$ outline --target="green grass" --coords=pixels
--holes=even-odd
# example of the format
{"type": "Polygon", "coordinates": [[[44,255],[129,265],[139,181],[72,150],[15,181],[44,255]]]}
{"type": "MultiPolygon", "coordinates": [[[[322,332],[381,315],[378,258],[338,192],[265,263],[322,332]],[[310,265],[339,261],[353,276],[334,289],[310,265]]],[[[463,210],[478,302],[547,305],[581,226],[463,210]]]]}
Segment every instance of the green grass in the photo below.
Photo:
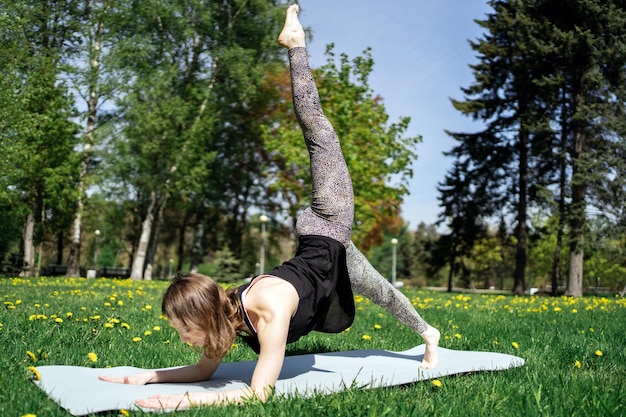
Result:
{"type": "MultiPolygon", "coordinates": [[[[518,297],[476,294],[453,294],[406,290],[406,294],[425,318],[442,332],[441,346],[452,349],[502,352],[519,356],[526,360],[525,366],[505,371],[477,373],[441,378],[442,387],[435,387],[430,380],[404,386],[370,390],[351,389],[334,395],[318,396],[309,399],[276,397],[264,404],[255,403],[180,411],[175,415],[186,416],[387,416],[471,416],[617,416],[626,415],[626,300],[618,298],[580,298],[518,297]]],[[[194,363],[199,355],[179,340],[177,335],[160,315],[160,299],[167,282],[134,282],[125,280],[45,278],[27,279],[0,279],[0,295],[3,299],[0,318],[0,339],[2,343],[0,389],[0,416],[70,416],[32,383],[33,374],[28,367],[55,364],[102,367],[128,365],[146,368],[166,367],[194,363]],[[89,358],[91,351],[97,355],[96,363],[89,358]]],[[[338,335],[314,333],[288,347],[288,354],[359,349],[407,350],[422,340],[373,303],[357,296],[357,318],[350,330],[338,335]]],[[[242,344],[237,344],[224,360],[231,361],[255,359],[254,353],[242,344]]],[[[155,415],[131,411],[131,415],[155,415]]],[[[118,416],[116,411],[101,416],[118,416]]]]}

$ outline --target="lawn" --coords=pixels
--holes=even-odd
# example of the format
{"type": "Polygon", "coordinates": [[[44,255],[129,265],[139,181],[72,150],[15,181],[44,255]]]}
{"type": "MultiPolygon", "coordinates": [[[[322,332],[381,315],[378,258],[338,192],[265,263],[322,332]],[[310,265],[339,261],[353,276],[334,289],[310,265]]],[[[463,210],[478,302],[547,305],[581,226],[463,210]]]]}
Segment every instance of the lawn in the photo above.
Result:
{"type": "MultiPolygon", "coordinates": [[[[450,349],[503,352],[526,359],[525,366],[506,371],[475,373],[440,379],[440,386],[424,381],[405,386],[370,390],[351,389],[337,394],[304,399],[275,397],[265,404],[254,403],[180,411],[175,415],[186,416],[398,416],[487,416],[626,416],[626,299],[614,297],[554,298],[537,296],[517,297],[492,294],[450,294],[407,289],[405,293],[424,317],[442,332],[441,346],[450,349]]],[[[160,297],[168,283],[162,281],[136,282],[128,280],[48,278],[1,278],[0,289],[3,303],[0,318],[0,337],[2,341],[0,389],[0,416],[70,416],[32,383],[34,366],[59,364],[98,367],[128,365],[145,368],[165,367],[195,363],[199,354],[181,342],[160,312],[160,297]]],[[[288,347],[288,354],[359,349],[405,350],[421,343],[421,339],[367,299],[356,296],[357,317],[352,327],[339,335],[313,334],[288,347]]],[[[235,361],[255,359],[254,352],[237,342],[224,360],[235,361]]],[[[106,416],[155,414],[125,411],[100,414],[106,416]]]]}

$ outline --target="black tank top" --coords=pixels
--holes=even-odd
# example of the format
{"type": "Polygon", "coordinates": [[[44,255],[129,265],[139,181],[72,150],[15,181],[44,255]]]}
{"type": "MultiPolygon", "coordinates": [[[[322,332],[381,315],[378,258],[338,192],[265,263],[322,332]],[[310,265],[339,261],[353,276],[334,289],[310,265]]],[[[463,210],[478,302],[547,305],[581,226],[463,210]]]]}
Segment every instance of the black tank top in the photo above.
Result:
{"type": "MultiPolygon", "coordinates": [[[[266,274],[281,278],[291,283],[295,288],[299,297],[299,302],[297,310],[291,320],[288,334],[287,343],[292,343],[313,330],[328,333],[337,333],[343,331],[352,324],[355,314],[354,300],[346,265],[346,249],[340,242],[327,237],[314,235],[306,235],[299,238],[298,246],[295,256],[266,274]]],[[[258,337],[244,310],[244,320],[253,333],[242,338],[258,353],[259,349],[258,337]]],[[[239,296],[242,297],[244,290],[251,284],[246,284],[239,287],[239,296]]]]}

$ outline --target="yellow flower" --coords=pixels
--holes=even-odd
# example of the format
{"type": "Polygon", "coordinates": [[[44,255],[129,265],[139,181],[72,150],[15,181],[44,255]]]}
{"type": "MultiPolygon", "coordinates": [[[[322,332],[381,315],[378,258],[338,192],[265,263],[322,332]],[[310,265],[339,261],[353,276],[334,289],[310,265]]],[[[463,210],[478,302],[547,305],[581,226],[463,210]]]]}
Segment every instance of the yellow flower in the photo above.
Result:
{"type": "Polygon", "coordinates": [[[55,317],[55,322],[58,323],[62,323],[63,321],[63,319],[58,317],[56,319],[55,317]]]}
{"type": "Polygon", "coordinates": [[[143,339],[140,337],[135,337],[131,340],[134,342],[139,342],[143,339]]]}
{"type": "Polygon", "coordinates": [[[462,338],[461,334],[457,333],[453,335],[455,336],[454,337],[458,339],[461,339],[462,338]]]}
{"type": "Polygon", "coordinates": [[[511,344],[514,349],[518,349],[519,347],[518,343],[516,342],[512,342],[511,344]]]}
{"type": "Polygon", "coordinates": [[[362,339],[365,340],[370,340],[371,338],[371,336],[366,334],[362,336],[362,339]]]}
{"type": "Polygon", "coordinates": [[[581,368],[581,364],[580,361],[576,360],[574,364],[575,367],[577,368],[581,368]]]}
{"type": "Polygon", "coordinates": [[[93,352],[91,352],[87,355],[90,360],[95,363],[98,359],[98,356],[93,352]]]}
{"type": "Polygon", "coordinates": [[[375,324],[374,327],[376,330],[379,330],[383,327],[379,324],[375,324]]]}
{"type": "Polygon", "coordinates": [[[30,357],[33,362],[36,362],[37,360],[36,356],[33,352],[29,351],[26,351],[27,356],[30,357]]]}
{"type": "Polygon", "coordinates": [[[41,379],[41,375],[37,369],[33,366],[29,366],[28,369],[33,373],[35,380],[39,380],[41,379]]]}
{"type": "Polygon", "coordinates": [[[118,300],[117,303],[119,306],[123,306],[124,302],[123,304],[123,300],[118,300]]]}
{"type": "Polygon", "coordinates": [[[36,414],[32,414],[28,413],[30,414],[25,414],[20,417],[37,417],[36,414]]]}
{"type": "Polygon", "coordinates": [[[121,415],[126,416],[124,417],[129,417],[130,415],[128,411],[124,409],[120,409],[122,410],[119,410],[121,415]]]}
{"type": "Polygon", "coordinates": [[[435,388],[439,388],[442,387],[442,382],[440,380],[436,379],[434,380],[432,380],[432,384],[435,388]]]}
{"type": "Polygon", "coordinates": [[[126,329],[128,330],[130,329],[130,325],[124,322],[121,325],[121,327],[126,329]]]}
{"type": "Polygon", "coordinates": [[[147,336],[151,335],[153,333],[149,330],[148,330],[144,332],[144,335],[147,336]]]}
{"type": "Polygon", "coordinates": [[[159,326],[154,326],[153,329],[155,331],[160,331],[161,329],[161,327],[159,326]]]}
{"type": "Polygon", "coordinates": [[[603,352],[600,350],[596,350],[595,353],[595,355],[599,357],[603,356],[603,352]]]}

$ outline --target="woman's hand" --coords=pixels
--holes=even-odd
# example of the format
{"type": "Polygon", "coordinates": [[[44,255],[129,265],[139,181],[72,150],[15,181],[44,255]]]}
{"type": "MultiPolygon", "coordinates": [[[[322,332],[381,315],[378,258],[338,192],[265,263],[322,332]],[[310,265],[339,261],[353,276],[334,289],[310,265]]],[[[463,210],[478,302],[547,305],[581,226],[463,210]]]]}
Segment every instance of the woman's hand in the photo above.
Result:
{"type": "Polygon", "coordinates": [[[123,376],[101,375],[97,377],[103,381],[122,384],[143,385],[147,384],[153,381],[156,375],[155,371],[150,371],[146,372],[143,372],[135,375],[123,376]]]}

